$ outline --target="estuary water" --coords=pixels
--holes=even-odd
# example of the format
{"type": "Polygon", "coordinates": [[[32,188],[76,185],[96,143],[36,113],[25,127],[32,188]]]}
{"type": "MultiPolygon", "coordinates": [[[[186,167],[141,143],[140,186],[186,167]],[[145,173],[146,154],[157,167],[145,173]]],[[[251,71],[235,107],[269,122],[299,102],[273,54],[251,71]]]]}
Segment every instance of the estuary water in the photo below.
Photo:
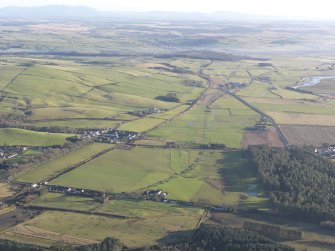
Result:
{"type": "Polygon", "coordinates": [[[317,76],[313,77],[303,78],[303,83],[292,87],[292,88],[297,89],[302,87],[311,86],[318,84],[323,80],[326,79],[332,79],[334,78],[335,80],[335,76],[317,76]]]}

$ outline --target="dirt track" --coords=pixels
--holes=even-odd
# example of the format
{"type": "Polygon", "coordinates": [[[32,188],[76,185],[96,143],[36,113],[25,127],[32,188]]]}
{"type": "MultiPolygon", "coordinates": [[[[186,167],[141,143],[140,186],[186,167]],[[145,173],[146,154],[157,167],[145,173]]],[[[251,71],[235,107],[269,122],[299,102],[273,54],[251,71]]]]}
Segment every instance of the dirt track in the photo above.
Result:
{"type": "Polygon", "coordinates": [[[87,245],[96,243],[97,241],[80,238],[68,235],[65,235],[32,227],[23,225],[24,224],[20,224],[10,229],[7,233],[11,234],[20,235],[36,238],[44,239],[56,242],[56,241],[60,241],[68,244],[81,245],[87,245]]]}

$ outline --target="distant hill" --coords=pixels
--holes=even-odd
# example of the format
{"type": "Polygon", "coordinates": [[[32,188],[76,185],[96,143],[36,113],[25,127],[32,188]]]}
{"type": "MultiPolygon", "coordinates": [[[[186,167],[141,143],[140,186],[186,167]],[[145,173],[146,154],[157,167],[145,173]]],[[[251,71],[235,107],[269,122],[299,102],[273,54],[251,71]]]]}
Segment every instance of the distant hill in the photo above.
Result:
{"type": "Polygon", "coordinates": [[[52,5],[36,7],[10,7],[0,8],[0,17],[5,18],[60,18],[69,17],[73,18],[80,17],[95,17],[99,16],[100,12],[92,8],[81,6],[74,6],[52,5]]]}
{"type": "Polygon", "coordinates": [[[49,19],[68,18],[96,18],[103,17],[107,18],[130,19],[153,20],[225,20],[247,20],[266,19],[270,19],[269,17],[244,14],[232,12],[219,12],[207,14],[205,13],[196,13],[174,12],[162,12],[158,11],[148,12],[127,12],[105,11],[99,11],[89,7],[79,6],[49,5],[45,6],[37,7],[10,7],[0,8],[0,18],[9,18],[13,19],[18,18],[45,18],[49,19]]]}

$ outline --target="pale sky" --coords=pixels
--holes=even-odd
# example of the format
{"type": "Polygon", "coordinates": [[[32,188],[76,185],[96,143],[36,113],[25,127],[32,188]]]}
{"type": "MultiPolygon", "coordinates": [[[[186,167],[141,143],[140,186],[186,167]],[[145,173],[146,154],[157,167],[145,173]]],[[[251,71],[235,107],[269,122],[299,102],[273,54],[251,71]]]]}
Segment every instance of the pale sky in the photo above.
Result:
{"type": "Polygon", "coordinates": [[[257,14],[276,16],[301,17],[316,19],[335,19],[335,0],[0,0],[0,7],[11,6],[39,6],[51,4],[74,5],[83,5],[92,7],[101,10],[124,11],[158,11],[203,12],[207,12],[228,11],[244,13],[257,14]]]}

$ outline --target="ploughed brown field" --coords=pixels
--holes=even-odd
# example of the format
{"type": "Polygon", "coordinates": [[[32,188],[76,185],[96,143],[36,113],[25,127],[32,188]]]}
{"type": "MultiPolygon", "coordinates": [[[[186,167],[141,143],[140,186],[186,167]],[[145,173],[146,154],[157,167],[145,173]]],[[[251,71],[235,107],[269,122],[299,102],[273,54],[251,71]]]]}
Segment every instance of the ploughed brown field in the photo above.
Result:
{"type": "Polygon", "coordinates": [[[252,130],[247,130],[244,136],[244,138],[242,144],[242,148],[244,149],[248,147],[250,145],[269,145],[275,147],[283,147],[283,144],[278,135],[275,129],[276,128],[271,128],[264,131],[252,130]]]}
{"type": "Polygon", "coordinates": [[[280,125],[281,128],[286,137],[290,144],[299,145],[314,145],[319,146],[326,143],[329,144],[335,144],[335,126],[319,126],[299,125],[280,125]]]}

